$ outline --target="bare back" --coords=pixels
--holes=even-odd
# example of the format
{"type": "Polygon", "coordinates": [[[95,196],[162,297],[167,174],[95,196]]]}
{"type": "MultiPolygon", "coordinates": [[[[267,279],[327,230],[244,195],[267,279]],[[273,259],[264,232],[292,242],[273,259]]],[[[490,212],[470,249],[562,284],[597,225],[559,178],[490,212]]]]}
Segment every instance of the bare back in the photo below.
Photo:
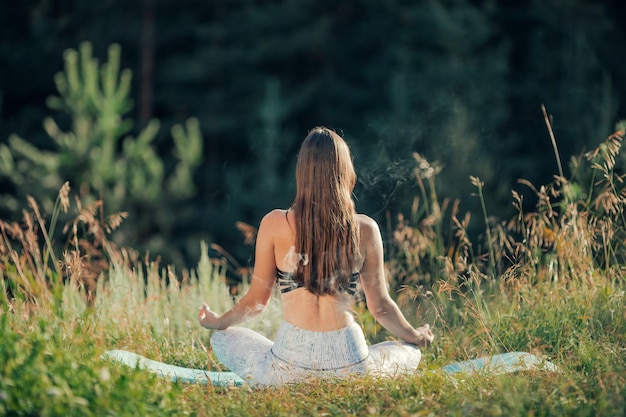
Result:
{"type": "MultiPolygon", "coordinates": [[[[354,321],[351,311],[353,304],[353,297],[347,294],[317,296],[304,288],[298,288],[281,295],[282,307],[284,320],[300,328],[313,331],[332,331],[346,327],[354,321]]],[[[282,271],[291,272],[295,270],[299,258],[295,251],[295,217],[293,211],[275,210],[270,214],[273,233],[274,259],[276,268],[282,271]]],[[[362,265],[355,265],[354,271],[360,271],[362,265]]]]}

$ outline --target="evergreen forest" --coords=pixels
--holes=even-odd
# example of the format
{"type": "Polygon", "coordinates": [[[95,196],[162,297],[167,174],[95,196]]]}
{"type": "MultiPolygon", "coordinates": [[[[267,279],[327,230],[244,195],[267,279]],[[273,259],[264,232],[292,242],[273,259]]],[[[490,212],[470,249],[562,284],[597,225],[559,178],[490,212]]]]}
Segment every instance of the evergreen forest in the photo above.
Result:
{"type": "MultiPolygon", "coordinates": [[[[550,183],[556,177],[585,177],[577,162],[584,153],[597,147],[626,115],[625,6],[621,1],[557,0],[388,0],[334,1],[320,0],[142,1],[30,0],[0,3],[0,218],[19,221],[31,195],[45,212],[52,213],[57,193],[66,182],[83,199],[102,200],[99,216],[118,215],[126,219],[112,235],[117,244],[185,268],[198,260],[201,240],[213,242],[212,250],[236,269],[251,265],[252,250],[244,239],[269,209],[289,207],[294,193],[293,175],[298,147],[310,127],[325,125],[341,133],[351,146],[359,179],[355,194],[358,210],[377,219],[386,235],[412,219],[428,198],[418,198],[425,167],[432,170],[437,194],[472,216],[467,231],[476,234],[515,215],[511,189],[532,209],[537,203],[535,185],[550,183]],[[479,178],[487,207],[482,207],[470,177],[479,178]]],[[[622,172],[626,162],[621,155],[614,168],[622,172]]]]}

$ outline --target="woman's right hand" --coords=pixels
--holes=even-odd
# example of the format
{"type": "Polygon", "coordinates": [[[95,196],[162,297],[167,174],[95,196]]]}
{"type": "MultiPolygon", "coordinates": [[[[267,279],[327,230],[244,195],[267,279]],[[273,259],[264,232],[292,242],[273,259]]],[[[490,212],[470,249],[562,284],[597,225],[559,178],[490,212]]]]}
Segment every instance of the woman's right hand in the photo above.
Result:
{"type": "Polygon", "coordinates": [[[200,323],[202,327],[209,329],[215,329],[219,327],[218,324],[219,315],[212,311],[205,302],[200,308],[198,318],[200,323]]]}

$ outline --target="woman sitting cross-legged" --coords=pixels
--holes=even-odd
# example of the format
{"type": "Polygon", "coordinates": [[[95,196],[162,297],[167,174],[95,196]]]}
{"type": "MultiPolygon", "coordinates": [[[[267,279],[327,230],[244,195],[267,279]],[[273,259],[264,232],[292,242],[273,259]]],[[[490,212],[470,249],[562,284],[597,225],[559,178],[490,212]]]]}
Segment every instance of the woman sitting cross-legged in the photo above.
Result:
{"type": "Polygon", "coordinates": [[[213,351],[220,362],[253,385],[272,386],[304,381],[310,378],[342,378],[369,373],[386,376],[415,371],[421,359],[420,347],[429,346],[434,337],[428,323],[416,329],[409,323],[390,296],[384,273],[382,238],[377,223],[365,215],[356,213],[352,195],[356,177],[349,148],[340,136],[328,128],[319,127],[311,130],[301,146],[298,156],[296,175],[297,192],[292,206],[287,210],[273,210],[262,219],[257,235],[254,266],[249,290],[229,312],[219,316],[205,304],[200,308],[199,321],[204,328],[219,329],[210,337],[213,351]],[[355,321],[351,311],[359,280],[369,309],[375,319],[402,342],[386,342],[368,346],[361,328],[355,321]],[[280,288],[283,320],[273,341],[249,329],[235,326],[261,313],[269,303],[275,284],[280,288]]]}

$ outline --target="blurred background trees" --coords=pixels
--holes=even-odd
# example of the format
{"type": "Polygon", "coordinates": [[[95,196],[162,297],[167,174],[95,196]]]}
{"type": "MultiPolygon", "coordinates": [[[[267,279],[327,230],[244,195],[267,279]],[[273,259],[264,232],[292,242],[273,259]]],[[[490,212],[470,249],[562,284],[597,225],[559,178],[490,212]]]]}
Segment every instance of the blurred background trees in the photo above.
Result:
{"type": "Polygon", "coordinates": [[[106,208],[130,212],[117,237],[124,243],[181,264],[197,261],[200,239],[217,242],[245,264],[251,252],[235,228],[236,220],[256,225],[267,210],[290,205],[293,195],[293,172],[298,145],[311,127],[322,124],[341,131],[352,147],[360,180],[355,193],[359,210],[374,216],[384,227],[400,213],[409,213],[417,192],[414,151],[441,166],[437,195],[461,201],[462,210],[478,210],[469,176],[481,177],[491,216],[506,218],[512,214],[511,191],[520,177],[541,185],[559,173],[540,106],[544,103],[550,113],[564,167],[570,156],[594,147],[612,132],[614,124],[626,115],[626,70],[623,65],[626,7],[618,1],[548,0],[492,1],[488,0],[360,1],[297,0],[267,1],[239,0],[226,2],[146,0],[139,1],[33,0],[0,4],[0,143],[5,149],[0,164],[0,218],[18,218],[26,194],[54,199],[53,188],[69,179],[73,189],[104,196],[106,208]],[[68,49],[78,50],[87,41],[98,64],[110,62],[110,45],[120,45],[119,68],[133,73],[125,99],[119,102],[109,161],[92,153],[81,159],[77,145],[63,143],[59,135],[80,134],[75,118],[82,110],[70,107],[59,86],[59,72],[65,69],[68,49]],[[52,153],[56,159],[46,165],[32,159],[52,153]],[[8,155],[21,155],[23,176],[8,155]]]}

